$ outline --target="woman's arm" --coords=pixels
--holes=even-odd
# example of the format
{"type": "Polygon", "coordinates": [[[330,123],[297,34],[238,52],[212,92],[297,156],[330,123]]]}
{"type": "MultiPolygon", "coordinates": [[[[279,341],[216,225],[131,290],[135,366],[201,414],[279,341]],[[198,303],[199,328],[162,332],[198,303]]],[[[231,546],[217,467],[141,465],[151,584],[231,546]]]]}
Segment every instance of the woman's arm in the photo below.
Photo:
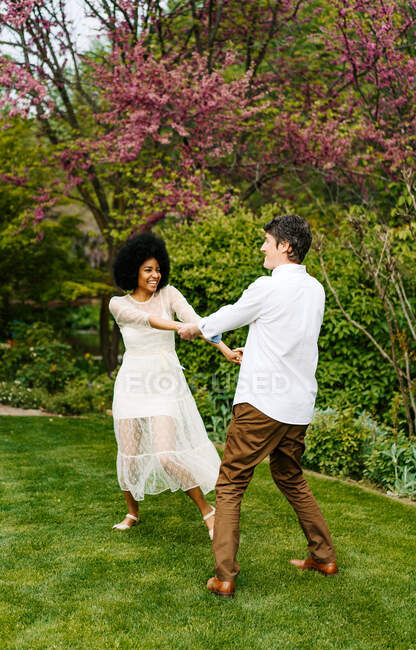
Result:
{"type": "Polygon", "coordinates": [[[149,325],[155,329],[164,330],[178,330],[181,324],[182,323],[178,322],[160,317],[154,316],[149,314],[148,321],[149,325]]]}
{"type": "Polygon", "coordinates": [[[163,330],[178,330],[180,323],[178,322],[153,315],[142,310],[139,305],[129,304],[124,297],[114,297],[110,300],[109,307],[111,312],[117,323],[120,327],[132,325],[142,325],[163,330]]]}
{"type": "MultiPolygon", "coordinates": [[[[178,289],[172,286],[168,286],[169,298],[172,310],[176,313],[178,317],[182,322],[192,323],[196,323],[201,319],[178,289]]],[[[229,361],[240,364],[243,354],[237,351],[233,351],[221,341],[220,343],[215,343],[202,336],[201,338],[218,349],[225,357],[229,361]]],[[[176,330],[178,330],[182,323],[176,323],[176,330]]]]}
{"type": "MultiPolygon", "coordinates": [[[[149,315],[149,319],[148,321],[150,326],[156,329],[163,330],[172,330],[177,331],[182,324],[183,323],[149,315]]],[[[203,338],[206,341],[218,349],[224,356],[227,360],[234,363],[241,364],[242,356],[242,352],[238,350],[232,350],[221,341],[218,344],[203,338]]]]}
{"type": "MultiPolygon", "coordinates": [[[[241,364],[242,356],[242,352],[239,350],[232,350],[226,345],[222,341],[218,344],[208,340],[209,339],[203,339],[218,349],[224,356],[227,360],[234,363],[241,364]]],[[[181,322],[174,321],[150,315],[148,322],[151,327],[161,330],[172,330],[177,331],[181,325],[181,322]]]]}
{"type": "Polygon", "coordinates": [[[228,361],[235,363],[240,365],[241,363],[243,354],[242,349],[238,349],[232,350],[222,341],[219,343],[215,343],[203,337],[202,338],[220,351],[228,361]]]}

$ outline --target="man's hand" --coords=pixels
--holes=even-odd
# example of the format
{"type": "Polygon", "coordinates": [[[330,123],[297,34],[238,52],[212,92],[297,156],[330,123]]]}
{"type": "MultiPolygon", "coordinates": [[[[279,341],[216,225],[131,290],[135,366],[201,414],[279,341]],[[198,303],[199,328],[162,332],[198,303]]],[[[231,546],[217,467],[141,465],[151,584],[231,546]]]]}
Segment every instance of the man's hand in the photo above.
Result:
{"type": "Polygon", "coordinates": [[[200,330],[196,324],[188,323],[189,324],[184,324],[179,327],[178,333],[182,339],[187,340],[192,340],[201,334],[200,330]]]}

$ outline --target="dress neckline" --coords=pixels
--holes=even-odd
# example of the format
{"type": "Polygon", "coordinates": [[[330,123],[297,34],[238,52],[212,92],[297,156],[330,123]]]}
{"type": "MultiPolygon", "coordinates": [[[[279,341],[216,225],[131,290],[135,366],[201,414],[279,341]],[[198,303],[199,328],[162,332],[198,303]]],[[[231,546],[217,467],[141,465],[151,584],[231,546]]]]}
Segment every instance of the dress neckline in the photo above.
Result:
{"type": "Polygon", "coordinates": [[[134,303],[141,304],[146,304],[153,300],[154,297],[157,292],[156,292],[152,294],[148,300],[144,301],[139,301],[134,298],[133,297],[131,294],[127,294],[127,298],[130,298],[134,303]]]}

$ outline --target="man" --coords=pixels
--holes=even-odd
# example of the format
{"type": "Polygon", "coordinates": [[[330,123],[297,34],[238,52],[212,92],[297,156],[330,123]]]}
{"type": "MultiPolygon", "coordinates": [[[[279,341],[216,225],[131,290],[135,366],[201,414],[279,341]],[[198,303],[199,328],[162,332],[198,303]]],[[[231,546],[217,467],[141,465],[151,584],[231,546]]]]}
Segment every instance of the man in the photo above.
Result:
{"type": "Polygon", "coordinates": [[[308,222],[297,215],[285,215],[273,219],[264,226],[265,238],[261,250],[265,255],[264,265],[273,275],[260,277],[247,288],[235,304],[226,306],[195,324],[182,325],[179,331],[182,338],[189,340],[201,334],[207,338],[250,324],[233,405],[233,412],[216,489],[216,512],[213,547],[215,558],[215,577],[208,581],[207,588],[218,596],[231,597],[234,593],[234,582],[240,568],[236,560],[239,543],[240,503],[257,465],[269,454],[271,474],[276,484],[295,510],[308,543],[310,555],[306,560],[290,560],[292,564],[303,570],[314,569],[325,575],[338,573],[333,543],[326,523],[302,472],[301,465],[306,429],[312,418],[317,388],[315,374],[318,358],[317,342],[324,312],[325,294],[322,285],[308,274],[301,263],[310,247],[312,237],[308,222]]]}

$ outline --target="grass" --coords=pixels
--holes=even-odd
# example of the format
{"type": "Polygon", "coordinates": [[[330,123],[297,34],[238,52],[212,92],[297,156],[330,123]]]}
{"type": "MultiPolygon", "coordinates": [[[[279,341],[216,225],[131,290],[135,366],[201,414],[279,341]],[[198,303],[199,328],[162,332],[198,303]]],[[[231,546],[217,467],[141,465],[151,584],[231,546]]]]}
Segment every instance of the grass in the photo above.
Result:
{"type": "Polygon", "coordinates": [[[239,558],[242,568],[234,600],[219,600],[203,588],[212,571],[212,558],[208,535],[193,506],[180,491],[146,498],[141,509],[143,523],[126,533],[114,533],[110,527],[126,512],[115,476],[115,446],[110,419],[31,418],[1,417],[0,422],[2,529],[1,533],[0,620],[1,648],[161,648],[208,648],[303,649],[349,648],[416,649],[416,508],[341,482],[311,476],[309,480],[330,526],[337,549],[341,574],[329,579],[315,573],[301,573],[288,564],[289,558],[306,556],[305,542],[292,510],[272,484],[267,464],[259,466],[243,502],[241,544],[239,558]]]}

